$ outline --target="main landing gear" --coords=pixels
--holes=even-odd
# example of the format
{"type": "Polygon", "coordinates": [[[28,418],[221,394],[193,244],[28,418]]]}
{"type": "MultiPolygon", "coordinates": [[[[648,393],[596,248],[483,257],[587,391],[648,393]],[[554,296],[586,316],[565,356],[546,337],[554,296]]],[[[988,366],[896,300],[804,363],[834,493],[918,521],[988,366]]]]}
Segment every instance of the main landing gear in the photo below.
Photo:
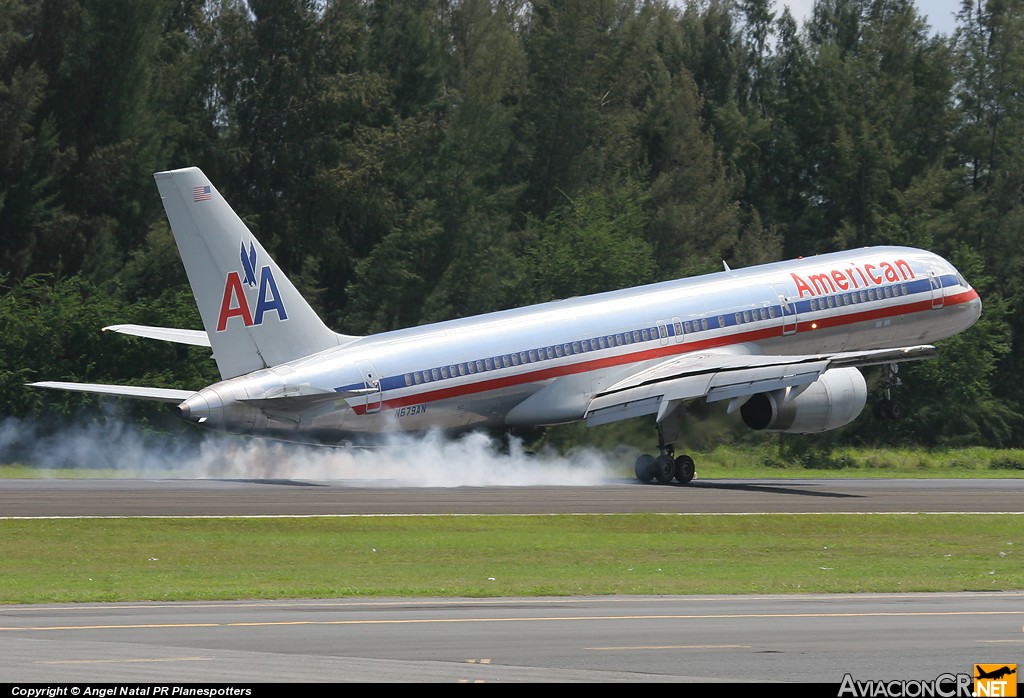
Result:
{"type": "Polygon", "coordinates": [[[686,484],[692,481],[695,475],[695,464],[692,458],[687,455],[675,456],[672,445],[665,443],[665,436],[661,422],[658,426],[659,448],[660,455],[656,457],[649,454],[644,454],[638,457],[635,464],[635,474],[638,481],[648,484],[655,480],[660,484],[668,484],[674,480],[682,484],[686,484]]]}
{"type": "Polygon", "coordinates": [[[876,401],[873,408],[875,417],[884,420],[898,420],[903,418],[905,411],[902,404],[892,398],[892,389],[902,386],[902,382],[898,376],[898,364],[884,364],[883,369],[883,377],[882,384],[884,397],[876,401]]]}

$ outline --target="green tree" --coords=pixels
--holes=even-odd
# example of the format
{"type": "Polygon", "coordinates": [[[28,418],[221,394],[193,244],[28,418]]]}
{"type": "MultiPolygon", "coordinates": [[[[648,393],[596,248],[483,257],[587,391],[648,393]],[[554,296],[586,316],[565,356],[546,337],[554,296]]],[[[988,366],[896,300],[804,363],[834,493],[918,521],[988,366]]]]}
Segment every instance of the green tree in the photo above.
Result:
{"type": "Polygon", "coordinates": [[[60,183],[73,155],[60,147],[56,122],[42,108],[48,89],[47,76],[40,66],[32,60],[30,39],[39,21],[39,8],[21,0],[1,0],[0,5],[0,232],[0,271],[9,275],[9,280],[18,281],[34,271],[56,269],[62,258],[62,250],[76,219],[64,210],[60,194],[60,183]]]}
{"type": "MultiPolygon", "coordinates": [[[[948,229],[949,238],[965,242],[982,255],[987,269],[997,281],[996,286],[1012,309],[1009,318],[1012,346],[1017,347],[1024,338],[1024,285],[1021,280],[1024,263],[1020,243],[1024,230],[1024,205],[1020,193],[1024,188],[1024,107],[1020,98],[1024,77],[1024,9],[1019,2],[991,0],[983,3],[964,2],[958,17],[958,28],[954,36],[957,65],[955,93],[958,120],[953,136],[962,192],[952,209],[952,224],[948,229]]],[[[1018,351],[1006,355],[1002,365],[1002,380],[996,382],[996,394],[1012,402],[1017,414],[1024,414],[1024,395],[1020,389],[1024,366],[1018,351]]],[[[1018,425],[1013,442],[1019,442],[1024,435],[1018,425]]]]}
{"type": "Polygon", "coordinates": [[[526,300],[536,302],[587,294],[639,285],[653,280],[655,266],[651,246],[643,240],[644,217],[644,201],[639,186],[629,185],[611,198],[600,192],[591,192],[557,206],[538,227],[535,239],[526,252],[530,272],[526,300]]]}

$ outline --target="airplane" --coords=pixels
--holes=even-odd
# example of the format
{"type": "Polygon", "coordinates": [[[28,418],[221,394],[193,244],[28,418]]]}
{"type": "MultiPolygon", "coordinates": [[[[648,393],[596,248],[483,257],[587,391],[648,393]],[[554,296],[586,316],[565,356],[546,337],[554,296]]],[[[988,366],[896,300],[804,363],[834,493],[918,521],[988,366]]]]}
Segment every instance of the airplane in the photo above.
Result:
{"type": "Polygon", "coordinates": [[[205,330],[115,324],[106,330],[155,339],[210,347],[222,381],[197,390],[43,381],[32,386],[173,403],[183,420],[215,430],[312,443],[354,446],[400,432],[532,429],[584,420],[589,427],[653,414],[658,436],[658,455],[642,454],[633,465],[638,481],[687,484],[696,476],[693,458],[674,454],[687,401],[723,402],[753,430],[814,434],[851,423],[864,410],[868,392],[861,368],[882,365],[884,396],[874,408],[881,418],[901,418],[903,407],[891,397],[900,363],[936,357],[934,342],[966,330],[978,320],[983,306],[977,293],[951,263],[931,251],[883,245],[737,269],[668,281],[363,336],[338,334],[327,327],[199,168],[158,172],[154,176],[205,330]]]}
{"type": "Polygon", "coordinates": [[[977,674],[976,679],[993,679],[997,680],[1016,673],[1016,667],[1011,668],[1011,667],[1007,665],[989,672],[984,671],[976,664],[977,674]]]}

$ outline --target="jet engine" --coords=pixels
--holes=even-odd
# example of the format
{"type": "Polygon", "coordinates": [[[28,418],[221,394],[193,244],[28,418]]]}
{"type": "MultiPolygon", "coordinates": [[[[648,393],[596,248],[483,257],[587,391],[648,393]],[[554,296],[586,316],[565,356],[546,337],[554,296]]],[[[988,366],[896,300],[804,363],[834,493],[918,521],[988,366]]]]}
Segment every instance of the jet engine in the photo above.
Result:
{"type": "Polygon", "coordinates": [[[840,368],[827,370],[819,379],[803,388],[788,388],[754,395],[740,409],[744,423],[754,430],[794,433],[817,433],[839,428],[853,421],[862,411],[866,403],[867,389],[864,377],[857,368],[840,368]]]}

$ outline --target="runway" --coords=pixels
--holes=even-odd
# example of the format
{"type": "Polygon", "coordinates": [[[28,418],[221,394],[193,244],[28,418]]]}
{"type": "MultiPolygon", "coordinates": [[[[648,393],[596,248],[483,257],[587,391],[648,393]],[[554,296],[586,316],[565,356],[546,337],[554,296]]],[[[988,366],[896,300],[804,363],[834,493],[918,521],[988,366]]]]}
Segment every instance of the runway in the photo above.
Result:
{"type": "Polygon", "coordinates": [[[256,479],[250,480],[74,480],[0,480],[0,517],[82,516],[293,516],[395,514],[541,514],[566,513],[795,513],[848,512],[1024,512],[1024,479],[940,480],[866,479],[809,480],[773,479],[745,480],[701,480],[686,486],[643,485],[630,481],[611,481],[601,486],[573,487],[412,487],[400,482],[325,481],[256,479]]]}
{"type": "Polygon", "coordinates": [[[887,594],[738,597],[705,596],[478,599],[392,599],[1,607],[0,612],[0,680],[10,682],[173,682],[251,683],[274,682],[587,682],[591,683],[746,682],[804,682],[840,685],[846,673],[856,680],[934,680],[945,674],[970,675],[975,663],[1016,663],[1024,649],[1024,593],[966,594],[887,594]]]}
{"type": "MultiPolygon", "coordinates": [[[[1016,663],[1024,652],[1024,591],[949,594],[881,594],[745,596],[632,596],[474,599],[358,599],[0,606],[0,682],[105,683],[438,682],[657,683],[680,682],[805,682],[838,685],[845,679],[933,681],[946,674],[966,679],[976,663],[1016,663]]],[[[704,480],[685,487],[645,485],[622,481],[587,487],[409,487],[400,482],[269,480],[1,480],[0,511],[4,517],[118,516],[286,516],[402,514],[686,513],[945,512],[1024,512],[1024,480],[704,480]]]]}

